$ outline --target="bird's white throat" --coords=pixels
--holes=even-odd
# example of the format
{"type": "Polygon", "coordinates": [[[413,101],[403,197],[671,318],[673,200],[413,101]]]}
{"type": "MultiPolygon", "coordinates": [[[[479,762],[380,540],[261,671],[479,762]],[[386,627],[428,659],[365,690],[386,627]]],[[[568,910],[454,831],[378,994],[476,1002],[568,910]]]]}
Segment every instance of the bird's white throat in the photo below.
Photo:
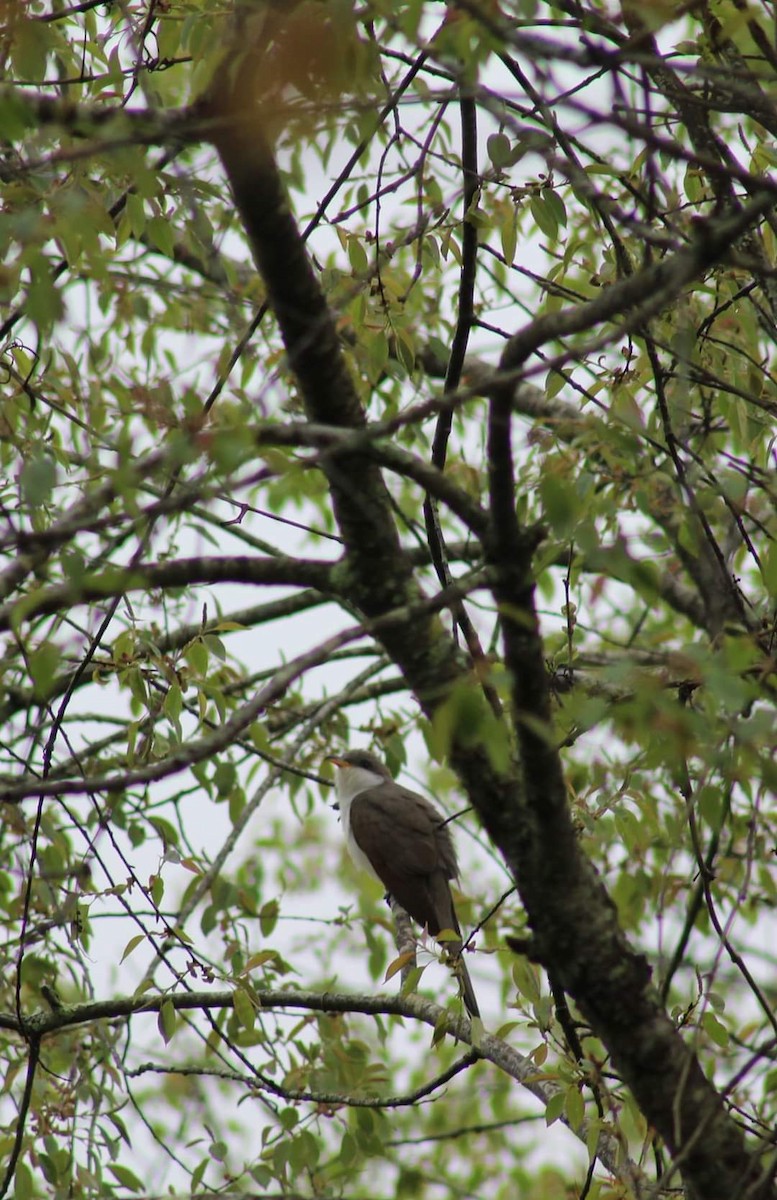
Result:
{"type": "Polygon", "coordinates": [[[384,782],[384,778],[377,773],[365,768],[350,765],[336,771],[335,788],[339,806],[339,812],[348,850],[354,863],[361,869],[365,870],[375,878],[379,878],[370,861],[361,849],[353,836],[350,820],[350,811],[352,802],[359,794],[384,782]]]}
{"type": "Polygon", "coordinates": [[[350,804],[355,797],[362,792],[385,782],[384,778],[378,773],[363,767],[349,765],[336,771],[335,788],[342,814],[344,804],[350,809],[350,804]]]}

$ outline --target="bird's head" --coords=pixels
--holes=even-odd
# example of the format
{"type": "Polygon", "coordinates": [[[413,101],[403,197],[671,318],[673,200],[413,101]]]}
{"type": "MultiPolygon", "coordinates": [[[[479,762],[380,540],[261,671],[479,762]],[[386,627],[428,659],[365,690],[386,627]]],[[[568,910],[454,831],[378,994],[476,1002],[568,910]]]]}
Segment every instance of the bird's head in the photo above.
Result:
{"type": "Polygon", "coordinates": [[[388,769],[377,755],[367,750],[349,750],[341,754],[328,756],[325,760],[334,763],[336,770],[336,786],[338,797],[351,796],[385,781],[392,781],[392,776],[388,769]]]}

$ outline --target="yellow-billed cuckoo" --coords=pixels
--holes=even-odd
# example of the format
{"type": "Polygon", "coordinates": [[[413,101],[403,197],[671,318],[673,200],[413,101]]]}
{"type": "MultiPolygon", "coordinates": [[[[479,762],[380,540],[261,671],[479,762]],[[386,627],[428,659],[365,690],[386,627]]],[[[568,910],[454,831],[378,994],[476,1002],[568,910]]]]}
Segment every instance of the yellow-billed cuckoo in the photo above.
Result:
{"type": "Polygon", "coordinates": [[[355,863],[378,879],[388,893],[416,922],[434,937],[446,929],[458,935],[459,940],[445,942],[446,949],[457,959],[456,969],[466,1007],[472,1017],[479,1017],[479,1010],[467,968],[462,956],[461,932],[452,900],[450,881],[458,878],[458,864],[452,838],[443,816],[428,800],[396,783],[387,768],[375,754],[360,749],[327,758],[337,767],[335,783],[341,819],[349,851],[355,863]]]}

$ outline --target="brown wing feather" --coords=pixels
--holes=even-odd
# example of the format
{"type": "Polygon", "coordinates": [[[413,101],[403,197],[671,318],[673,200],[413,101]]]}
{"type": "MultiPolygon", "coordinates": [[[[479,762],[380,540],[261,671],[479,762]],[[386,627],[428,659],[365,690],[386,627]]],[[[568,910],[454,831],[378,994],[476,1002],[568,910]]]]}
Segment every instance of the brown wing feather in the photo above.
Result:
{"type": "Polygon", "coordinates": [[[351,830],[356,841],[365,851],[388,893],[422,926],[426,926],[434,937],[444,928],[459,932],[448,880],[457,876],[457,862],[451,836],[440,812],[426,799],[395,784],[385,784],[368,790],[355,797],[350,810],[351,830]],[[402,843],[401,870],[397,869],[396,845],[402,843]]]}
{"type": "Polygon", "coordinates": [[[457,858],[446,819],[432,803],[423,797],[395,783],[387,783],[364,791],[353,801],[352,815],[357,805],[366,801],[371,809],[385,817],[387,831],[394,830],[393,837],[400,831],[406,832],[408,838],[405,857],[410,869],[422,874],[440,868],[449,879],[458,878],[457,858]]]}
{"type": "MultiPolygon", "coordinates": [[[[361,793],[353,800],[350,810],[351,833],[363,851],[369,846],[368,857],[387,891],[420,926],[427,928],[433,937],[446,928],[461,934],[453,904],[449,881],[458,877],[457,859],[451,835],[441,813],[425,798],[396,784],[387,782],[361,793]],[[403,840],[402,871],[397,870],[395,849],[398,838],[403,840]]],[[[455,968],[466,1007],[473,1018],[479,1016],[479,1009],[464,957],[458,957],[455,968]]],[[[461,955],[462,941],[446,942],[446,949],[454,959],[461,955]]]]}

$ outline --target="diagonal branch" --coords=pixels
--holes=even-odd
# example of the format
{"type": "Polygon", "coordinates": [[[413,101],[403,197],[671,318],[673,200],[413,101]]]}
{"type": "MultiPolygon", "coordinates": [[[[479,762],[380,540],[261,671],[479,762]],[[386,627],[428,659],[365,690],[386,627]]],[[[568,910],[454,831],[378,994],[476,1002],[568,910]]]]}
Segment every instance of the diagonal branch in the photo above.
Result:
{"type": "Polygon", "coordinates": [[[613,283],[591,301],[540,315],[509,339],[500,363],[501,370],[513,370],[547,342],[583,331],[632,309],[638,309],[640,323],[663,310],[680,295],[686,286],[727,254],[736,240],[755,225],[762,216],[777,205],[777,193],[766,187],[735,213],[711,218],[696,225],[694,239],[690,245],[627,278],[613,283]]]}
{"type": "Polygon", "coordinates": [[[199,739],[181,744],[164,759],[145,767],[112,775],[50,780],[29,779],[13,784],[6,784],[0,790],[0,803],[17,802],[29,796],[41,797],[123,791],[127,788],[165,778],[211,757],[229,745],[255,720],[268,704],[275,702],[283,696],[291,684],[311,668],[329,660],[333,654],[342,647],[371,633],[380,634],[391,628],[405,628],[409,622],[448,607],[471,589],[483,586],[485,580],[482,572],[476,570],[471,577],[460,580],[428,599],[411,606],[401,606],[370,621],[349,628],[331,637],[304,654],[297,657],[275,672],[268,684],[213,732],[199,739]]]}

